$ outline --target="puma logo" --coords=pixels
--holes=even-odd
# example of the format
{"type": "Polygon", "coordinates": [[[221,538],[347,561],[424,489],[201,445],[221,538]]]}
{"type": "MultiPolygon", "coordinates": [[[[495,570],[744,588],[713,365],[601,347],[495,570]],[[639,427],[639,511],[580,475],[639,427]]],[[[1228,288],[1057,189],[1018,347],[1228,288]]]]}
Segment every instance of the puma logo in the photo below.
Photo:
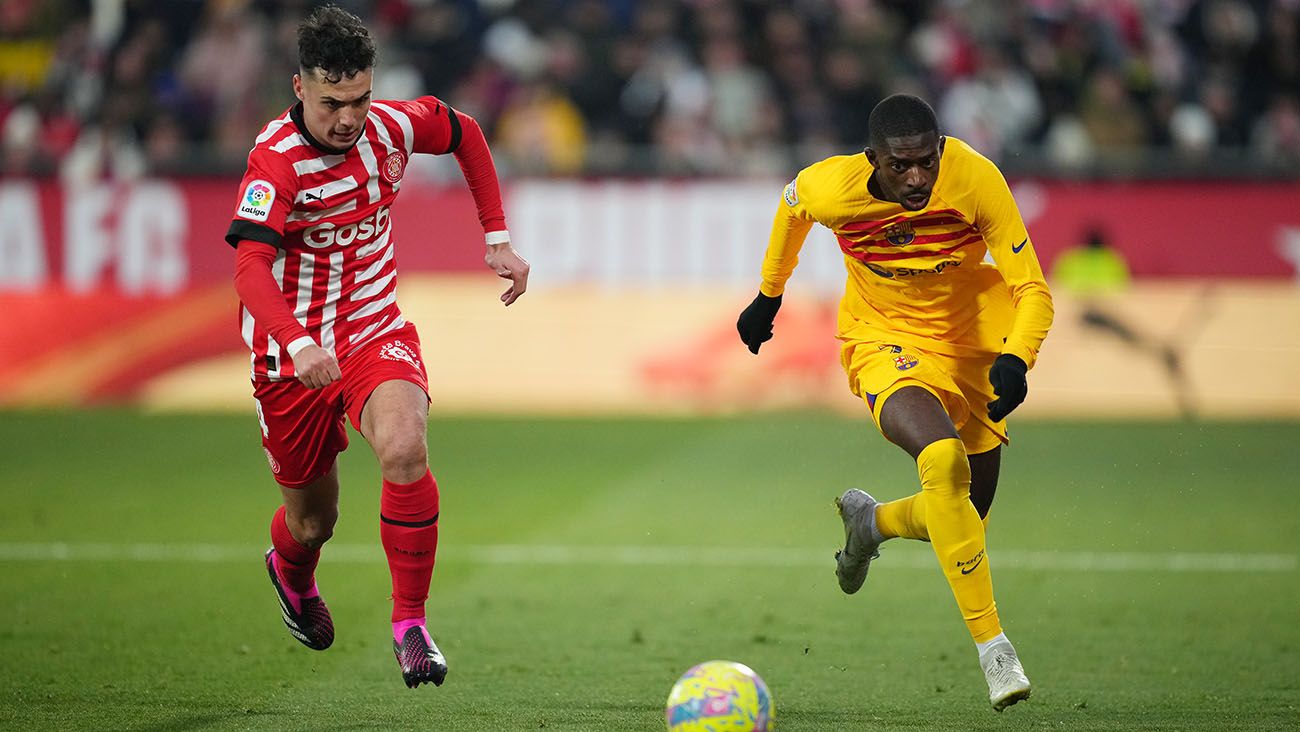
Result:
{"type": "Polygon", "coordinates": [[[311,192],[304,192],[304,198],[310,200],[314,200],[318,202],[323,202],[323,198],[319,195],[311,192]]]}

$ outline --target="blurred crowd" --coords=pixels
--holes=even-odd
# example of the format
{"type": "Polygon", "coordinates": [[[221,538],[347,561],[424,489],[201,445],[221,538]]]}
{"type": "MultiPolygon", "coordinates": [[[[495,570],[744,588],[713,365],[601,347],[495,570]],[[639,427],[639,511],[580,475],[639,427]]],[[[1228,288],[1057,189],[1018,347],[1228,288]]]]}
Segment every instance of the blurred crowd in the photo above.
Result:
{"type": "MultiPolygon", "coordinates": [[[[1076,173],[1158,174],[1172,163],[1200,174],[1223,172],[1226,160],[1239,173],[1300,175],[1300,0],[791,0],[336,0],[365,19],[378,43],[375,98],[408,98],[432,93],[480,120],[502,167],[515,174],[784,175],[822,156],[864,146],[868,112],[882,96],[903,90],[932,101],[946,132],[967,140],[1012,171],[1018,164],[1076,173]]],[[[296,24],[316,3],[305,0],[3,0],[0,4],[0,165],[6,174],[58,174],[76,180],[174,173],[238,173],[259,128],[294,102],[289,78],[296,70],[296,24]]]]}

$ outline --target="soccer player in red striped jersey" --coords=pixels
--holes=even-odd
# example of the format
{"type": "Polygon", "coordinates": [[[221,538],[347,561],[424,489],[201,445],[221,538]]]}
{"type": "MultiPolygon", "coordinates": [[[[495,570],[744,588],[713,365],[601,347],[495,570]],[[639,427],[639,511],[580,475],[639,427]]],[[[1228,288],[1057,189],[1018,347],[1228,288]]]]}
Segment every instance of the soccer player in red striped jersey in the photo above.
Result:
{"type": "Polygon", "coordinates": [[[336,456],[348,446],[345,418],[366,438],[381,467],[380,534],[392,578],[394,651],[407,686],[443,682],[448,665],[427,630],[425,610],[437,545],[440,494],[427,462],[428,378],[416,328],[404,319],[396,301],[395,233],[390,211],[411,154],[454,154],[470,187],[485,234],[487,266],[511,283],[500,298],[508,306],[526,291],[529,266],[511,247],[495,168],[484,136],[476,121],[431,96],[405,102],[371,100],[375,45],[359,18],[331,4],[314,11],[298,28],[300,71],[292,79],[298,103],[265,126],[252,149],[227,241],[236,248],[236,288],[241,300],[241,331],[251,351],[253,388],[265,451],[284,500],[271,522],[272,545],[264,559],[290,633],[308,647],[324,651],[334,640],[332,619],[316,585],[314,569],[337,520],[339,487],[336,456]]]}

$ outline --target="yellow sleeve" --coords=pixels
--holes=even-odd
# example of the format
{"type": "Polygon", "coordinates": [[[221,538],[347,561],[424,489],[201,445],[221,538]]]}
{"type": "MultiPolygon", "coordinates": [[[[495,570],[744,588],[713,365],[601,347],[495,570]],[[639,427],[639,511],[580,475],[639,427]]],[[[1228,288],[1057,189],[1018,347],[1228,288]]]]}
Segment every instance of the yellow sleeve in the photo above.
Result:
{"type": "Polygon", "coordinates": [[[1053,320],[1054,308],[1050,292],[1024,223],[1005,179],[991,162],[977,188],[979,197],[977,224],[996,265],[1009,290],[1015,313],[1014,322],[1001,352],[1019,356],[1031,369],[1053,320]]]}
{"type": "Polygon", "coordinates": [[[808,233],[815,222],[800,199],[797,185],[800,180],[797,176],[785,188],[772,225],[769,242],[762,265],[762,281],[759,292],[770,297],[782,295],[787,282],[798,262],[798,256],[808,233]]]}

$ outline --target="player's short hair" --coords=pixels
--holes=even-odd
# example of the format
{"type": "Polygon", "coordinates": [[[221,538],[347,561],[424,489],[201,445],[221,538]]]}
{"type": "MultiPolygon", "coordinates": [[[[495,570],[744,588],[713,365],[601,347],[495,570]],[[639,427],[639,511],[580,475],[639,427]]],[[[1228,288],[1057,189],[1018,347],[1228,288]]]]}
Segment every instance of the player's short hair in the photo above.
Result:
{"type": "Polygon", "coordinates": [[[931,106],[921,98],[907,94],[894,94],[879,102],[870,113],[868,121],[869,143],[874,148],[884,147],[888,138],[913,136],[933,132],[938,133],[938,125],[936,116],[931,106]]]}
{"type": "Polygon", "coordinates": [[[368,30],[359,18],[333,4],[318,7],[298,26],[298,41],[299,63],[302,70],[307,71],[320,68],[327,82],[338,83],[343,77],[351,77],[374,66],[376,55],[376,48],[368,30]]]}

